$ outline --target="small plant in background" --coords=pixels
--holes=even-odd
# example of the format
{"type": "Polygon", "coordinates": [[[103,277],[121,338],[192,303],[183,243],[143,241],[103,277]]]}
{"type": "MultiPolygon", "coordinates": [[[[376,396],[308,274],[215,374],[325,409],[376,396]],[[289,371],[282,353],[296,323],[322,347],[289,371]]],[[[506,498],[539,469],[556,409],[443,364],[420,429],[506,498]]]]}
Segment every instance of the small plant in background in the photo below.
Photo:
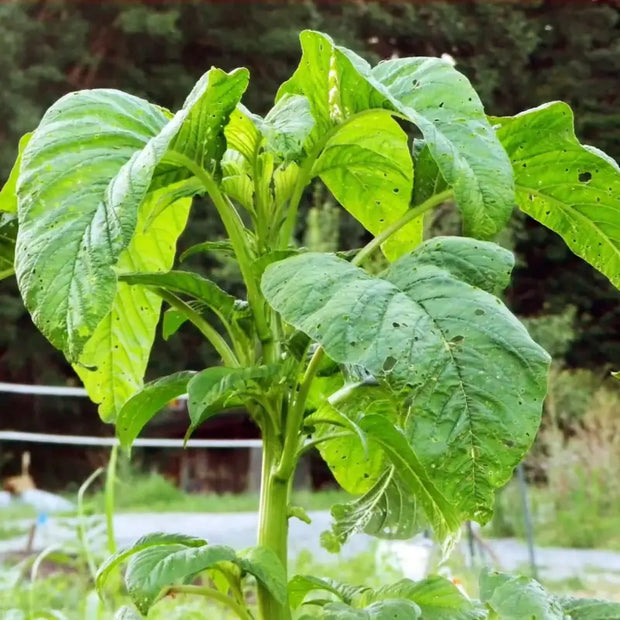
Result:
{"type": "Polygon", "coordinates": [[[97,573],[98,588],[124,563],[126,588],[135,605],[118,613],[125,620],[171,604],[171,597],[189,596],[222,606],[241,619],[288,620],[299,607],[304,618],[349,619],[599,618],[614,605],[590,602],[587,606],[550,596],[533,580],[496,574],[483,575],[479,600],[468,599],[450,580],[436,576],[379,588],[288,574],[288,519],[308,519],[303,508],[291,504],[291,485],[299,457],[315,446],[353,500],[332,507],[333,528],[323,536],[323,545],[336,550],[356,532],[403,539],[428,526],[448,552],[464,520],[489,521],[496,489],[506,483],[535,438],[547,385],[549,357],[497,297],[509,283],[513,255],[488,240],[503,230],[515,205],[562,236],[571,249],[619,285],[620,170],[606,154],[576,141],[570,107],[559,101],[507,118],[487,118],[474,88],[451,64],[435,58],[402,58],[371,65],[319,32],[302,33],[303,57],[296,72],[279,90],[274,108],[262,119],[239,103],[250,78],[244,68],[227,73],[213,68],[200,79],[177,114],[117,90],[80,91],[63,97],[48,110],[37,129],[21,141],[19,158],[0,198],[7,239],[16,232],[15,269],[22,297],[37,327],[71,361],[104,420],[115,423],[120,442],[126,449],[165,404],[187,391],[190,421],[187,436],[213,416],[244,405],[263,434],[263,465],[257,546],[241,552],[181,534],[151,533],[109,558],[97,573]],[[357,252],[317,252],[298,247],[293,237],[304,192],[316,177],[373,238],[357,252]],[[193,195],[207,194],[227,231],[226,241],[209,239],[183,253],[181,261],[203,252],[232,256],[245,285],[247,299],[238,299],[191,270],[172,270],[177,240],[187,224],[193,195]],[[142,385],[163,302],[168,306],[161,327],[166,340],[185,322],[192,323],[219,355],[223,365],[196,371],[185,369],[142,385]],[[451,202],[459,210],[463,235],[425,239],[426,220],[435,209],[451,202]],[[382,251],[386,269],[367,268],[382,251]],[[246,589],[256,583],[256,605],[246,589]],[[412,145],[404,126],[417,132],[412,145]]]}

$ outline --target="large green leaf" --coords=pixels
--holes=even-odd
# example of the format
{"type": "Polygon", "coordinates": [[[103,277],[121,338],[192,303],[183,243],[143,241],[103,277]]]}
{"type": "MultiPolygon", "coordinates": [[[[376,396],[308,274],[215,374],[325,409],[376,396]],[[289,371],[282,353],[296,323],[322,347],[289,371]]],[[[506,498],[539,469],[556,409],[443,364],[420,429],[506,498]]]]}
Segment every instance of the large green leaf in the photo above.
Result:
{"type": "Polygon", "coordinates": [[[253,391],[259,390],[259,382],[263,379],[267,379],[278,375],[276,367],[263,366],[239,368],[217,367],[207,368],[194,376],[188,384],[188,410],[191,422],[190,432],[211,417],[232,406],[239,406],[244,398],[253,391]]]}
{"type": "Polygon", "coordinates": [[[116,293],[116,277],[113,269],[130,242],[136,228],[139,208],[148,190],[165,185],[166,174],[160,175],[154,184],[153,177],[167,151],[172,148],[208,167],[221,148],[224,120],[237,103],[247,83],[247,71],[235,71],[230,75],[213,68],[197,83],[180,111],[172,119],[158,107],[124,93],[108,90],[82,91],[65,96],[48,110],[25,150],[17,184],[19,224],[16,267],[20,290],[35,323],[54,345],[64,351],[69,360],[75,362],[102,319],[109,313],[116,293]]]}
{"type": "Polygon", "coordinates": [[[17,213],[17,180],[19,176],[21,163],[23,152],[32,137],[32,133],[28,133],[21,137],[18,147],[18,154],[12,169],[6,182],[0,191],[0,212],[13,213],[17,213]]]}
{"type": "Polygon", "coordinates": [[[157,379],[147,384],[124,403],[116,419],[116,431],[122,446],[126,448],[130,447],[145,425],[162,409],[172,400],[186,393],[188,381],[196,374],[192,371],[182,371],[157,379]]]}
{"type": "Polygon", "coordinates": [[[17,233],[17,219],[15,215],[8,213],[0,212],[0,280],[1,280],[14,274],[14,259],[15,245],[17,233]]]}
{"type": "MultiPolygon", "coordinates": [[[[542,403],[546,390],[547,356],[497,298],[454,277],[439,265],[447,263],[442,256],[437,265],[427,264],[429,254],[418,264],[415,251],[394,263],[384,278],[374,278],[336,256],[310,253],[275,263],[266,269],[261,286],[269,302],[285,320],[320,343],[335,362],[360,365],[405,397],[412,410],[405,427],[412,448],[444,495],[458,508],[462,517],[484,521],[490,518],[494,489],[505,483],[532,441],[539,423],[542,403]]],[[[486,265],[496,265],[498,274],[505,274],[506,266],[502,261],[488,260],[486,265]]],[[[479,244],[479,254],[484,253],[486,246],[479,244]]]]}
{"type": "Polygon", "coordinates": [[[522,113],[514,117],[492,119],[497,125],[497,135],[510,157],[514,170],[519,208],[561,236],[572,251],[584,259],[606,276],[620,289],[620,169],[615,161],[600,151],[580,144],[574,133],[572,109],[564,102],[554,102],[522,113]]]}
{"type": "Polygon", "coordinates": [[[570,617],[565,615],[561,607],[544,589],[537,581],[526,577],[511,577],[506,575],[484,572],[481,577],[480,584],[481,598],[497,616],[490,616],[503,620],[569,620],[570,617]]]}
{"type": "MultiPolygon", "coordinates": [[[[413,167],[406,134],[387,110],[377,110],[352,119],[341,127],[326,144],[313,169],[313,173],[319,176],[342,205],[368,230],[376,235],[402,216],[409,208],[413,183],[413,167]]],[[[384,249],[388,258],[394,259],[414,247],[422,240],[420,222],[414,221],[402,229],[385,244],[384,249]]]]}
{"type": "Polygon", "coordinates": [[[557,602],[569,616],[571,620],[620,620],[620,603],[594,599],[566,597],[557,597],[557,602]]]}
{"type": "MultiPolygon", "coordinates": [[[[161,299],[154,293],[142,287],[131,286],[124,282],[118,282],[111,310],[98,325],[84,348],[74,369],[82,380],[90,398],[99,405],[99,414],[105,420],[112,421],[129,397],[141,388],[160,315],[161,299]]],[[[137,228],[129,245],[121,255],[115,268],[119,271],[168,271],[174,260],[177,239],[185,227],[191,199],[183,199],[160,214],[146,230],[141,224],[149,218],[150,210],[157,202],[157,191],[141,204],[137,228]]]]}
{"type": "Polygon", "coordinates": [[[168,123],[168,118],[156,107],[141,99],[113,90],[79,91],[63,97],[47,111],[25,150],[17,184],[19,223],[16,265],[19,286],[26,305],[36,325],[56,347],[64,351],[70,361],[76,361],[84,345],[109,310],[116,291],[116,279],[112,268],[131,239],[136,223],[138,207],[147,191],[154,160],[167,146],[166,140],[155,138],[168,123]]]}
{"type": "Polygon", "coordinates": [[[235,306],[235,299],[216,284],[210,280],[192,272],[176,271],[169,271],[164,273],[130,273],[121,275],[118,280],[133,285],[141,285],[156,288],[162,288],[177,293],[189,296],[204,303],[224,321],[228,320],[235,306]]]}
{"type": "Polygon", "coordinates": [[[303,94],[308,98],[317,124],[310,137],[309,145],[320,145],[320,138],[357,113],[374,108],[389,109],[412,122],[420,129],[444,179],[454,191],[457,203],[463,215],[466,233],[487,238],[502,229],[511,213],[514,196],[512,172],[508,159],[485,116],[481,101],[468,80],[448,63],[436,58],[406,58],[382,62],[373,69],[361,58],[345,48],[334,45],[330,38],[321,33],[306,31],[301,34],[303,56],[296,72],[280,89],[278,97],[288,94],[303,94]]]}

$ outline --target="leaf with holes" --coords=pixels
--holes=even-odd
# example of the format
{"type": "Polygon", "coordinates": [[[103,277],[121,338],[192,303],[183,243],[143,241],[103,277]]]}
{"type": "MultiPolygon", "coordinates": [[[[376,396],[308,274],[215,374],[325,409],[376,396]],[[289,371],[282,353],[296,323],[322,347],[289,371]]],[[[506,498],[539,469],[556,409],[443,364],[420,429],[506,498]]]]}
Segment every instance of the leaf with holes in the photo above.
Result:
{"type": "Polygon", "coordinates": [[[481,101],[468,80],[449,63],[437,58],[403,58],[382,62],[373,68],[364,60],[346,48],[335,45],[329,37],[321,33],[306,30],[301,35],[303,57],[294,75],[280,87],[278,98],[288,94],[304,94],[308,99],[317,124],[309,139],[309,146],[320,146],[321,137],[329,134],[336,127],[355,115],[370,109],[387,109],[415,124],[422,133],[429,150],[446,182],[453,190],[464,220],[465,232],[478,237],[491,237],[504,227],[511,213],[514,199],[514,185],[510,163],[485,115],[481,101]]]}
{"type": "MultiPolygon", "coordinates": [[[[414,251],[393,264],[383,278],[374,278],[335,256],[310,253],[275,263],[266,269],[261,285],[272,307],[289,323],[321,344],[334,361],[362,366],[405,399],[412,411],[404,427],[409,443],[434,482],[458,510],[461,517],[485,521],[490,517],[495,488],[505,483],[534,438],[539,423],[549,358],[530,338],[523,327],[494,296],[454,277],[444,266],[446,259],[440,256],[437,265],[427,264],[428,254],[419,262],[414,251]]],[[[506,263],[489,259],[487,265],[495,265],[498,281],[505,276],[506,263]]],[[[487,246],[479,245],[480,256],[487,246]]]]}
{"type": "Polygon", "coordinates": [[[122,446],[129,449],[133,442],[147,423],[172,400],[186,393],[188,381],[197,373],[190,371],[181,371],[171,375],[165,376],[146,384],[141,390],[133,395],[122,407],[116,419],[116,431],[122,446]]]}
{"type": "Polygon", "coordinates": [[[236,71],[229,75],[213,68],[197,83],[180,111],[172,118],[158,107],[138,98],[113,90],[82,91],[65,96],[48,110],[24,151],[17,187],[19,223],[16,254],[16,272],[21,293],[35,323],[53,345],[62,350],[70,361],[77,362],[83,349],[99,324],[111,311],[117,288],[114,269],[133,238],[141,203],[148,192],[176,180],[161,172],[161,163],[169,148],[179,151],[202,165],[218,150],[217,142],[223,140],[223,130],[216,131],[210,120],[213,116],[220,126],[237,103],[247,84],[247,71],[236,71]],[[214,104],[212,114],[204,114],[204,106],[214,104]]]}
{"type": "MultiPolygon", "coordinates": [[[[314,175],[318,175],[345,209],[351,213],[367,230],[376,235],[404,215],[409,208],[413,183],[413,167],[406,134],[386,110],[377,110],[350,120],[335,132],[325,145],[312,171],[314,175]]],[[[382,247],[388,257],[393,260],[422,241],[422,229],[419,221],[414,220],[389,239],[382,247]]]]}
{"type": "Polygon", "coordinates": [[[564,102],[554,102],[524,112],[514,117],[493,118],[499,138],[510,157],[514,171],[517,193],[517,203],[520,209],[561,236],[571,250],[609,278],[616,288],[620,288],[620,169],[615,161],[597,149],[579,144],[574,132],[572,109],[564,102]]]}
{"type": "MultiPolygon", "coordinates": [[[[99,405],[99,415],[106,421],[113,420],[129,397],[141,389],[161,311],[161,299],[154,293],[141,287],[135,287],[121,281],[117,284],[111,310],[97,326],[92,336],[87,342],[74,369],[84,384],[90,398],[99,405]]],[[[174,259],[177,239],[185,227],[191,199],[183,199],[165,211],[146,229],[141,225],[148,219],[151,209],[157,201],[157,191],[141,204],[138,225],[129,245],[120,256],[116,270],[168,271],[174,259]]]]}

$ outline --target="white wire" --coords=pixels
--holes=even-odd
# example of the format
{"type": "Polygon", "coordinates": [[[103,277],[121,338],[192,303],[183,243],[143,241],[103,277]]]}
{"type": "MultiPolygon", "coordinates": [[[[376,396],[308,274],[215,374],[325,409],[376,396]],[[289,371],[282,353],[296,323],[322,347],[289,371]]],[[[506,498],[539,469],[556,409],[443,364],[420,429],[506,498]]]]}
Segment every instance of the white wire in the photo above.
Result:
{"type": "MultiPolygon", "coordinates": [[[[10,393],[32,395],[66,396],[71,397],[87,397],[87,393],[84,388],[63,386],[51,386],[33,385],[9,383],[0,382],[0,393],[10,393]]],[[[180,399],[186,400],[188,395],[179,396],[180,399]]]]}
{"type": "MultiPolygon", "coordinates": [[[[118,444],[118,439],[111,437],[104,437],[32,433],[16,431],[0,431],[0,441],[6,441],[87,446],[112,446],[118,444]]],[[[261,448],[262,442],[258,439],[239,439],[235,440],[221,439],[190,439],[184,447],[191,448],[261,448]]],[[[184,444],[183,439],[153,438],[139,438],[134,441],[133,446],[144,447],[183,448],[184,444]]]]}
{"type": "MultiPolygon", "coordinates": [[[[83,436],[20,432],[16,431],[0,431],[0,441],[5,441],[88,446],[112,446],[119,443],[116,438],[110,437],[83,436]]],[[[190,439],[185,446],[183,440],[179,439],[157,438],[138,438],[132,444],[137,447],[188,448],[261,448],[262,442],[258,439],[241,439],[237,440],[219,439],[190,439]]],[[[63,396],[76,397],[88,397],[85,388],[62,386],[46,386],[8,383],[0,382],[0,392],[33,395],[63,396]]],[[[180,399],[188,399],[185,394],[180,399]]]]}

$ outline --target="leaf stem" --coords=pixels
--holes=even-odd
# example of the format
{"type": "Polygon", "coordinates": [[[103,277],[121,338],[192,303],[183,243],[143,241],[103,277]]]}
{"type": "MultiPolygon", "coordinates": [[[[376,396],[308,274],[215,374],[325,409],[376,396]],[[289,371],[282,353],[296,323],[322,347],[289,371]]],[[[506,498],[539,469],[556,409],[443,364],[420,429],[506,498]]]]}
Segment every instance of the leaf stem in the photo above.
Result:
{"type": "Polygon", "coordinates": [[[200,596],[214,600],[223,604],[230,608],[242,620],[252,620],[252,616],[239,604],[234,600],[226,595],[206,586],[184,585],[178,585],[176,586],[171,586],[163,590],[158,599],[159,600],[170,594],[186,594],[200,596]]]}
{"type": "Polygon", "coordinates": [[[276,475],[280,478],[287,479],[291,476],[295,466],[299,440],[299,432],[301,427],[305,405],[312,382],[324,355],[324,351],[322,347],[318,347],[315,351],[298,386],[297,392],[292,406],[286,420],[286,425],[284,447],[276,475]]]}
{"type": "Polygon", "coordinates": [[[182,312],[200,331],[213,346],[221,357],[225,364],[230,367],[239,367],[239,362],[227,343],[224,339],[203,317],[184,301],[172,293],[162,288],[154,288],[155,292],[171,306],[182,312]]]}
{"type": "Polygon", "coordinates": [[[352,435],[352,431],[343,431],[323,436],[318,438],[307,442],[297,451],[296,456],[297,459],[310,450],[323,442],[338,438],[348,437],[352,435]]]}
{"type": "Polygon", "coordinates": [[[248,246],[245,226],[233,204],[223,195],[212,175],[188,157],[179,153],[174,153],[172,160],[184,166],[202,182],[219,214],[232,244],[247,290],[249,303],[253,313],[258,336],[262,346],[265,360],[272,363],[275,359],[275,349],[273,337],[265,314],[263,300],[252,266],[253,260],[248,246]]]}
{"type": "Polygon", "coordinates": [[[394,222],[362,248],[355,257],[352,262],[353,265],[359,266],[377,249],[390,237],[411,221],[438,205],[450,199],[454,195],[451,189],[434,195],[425,201],[409,210],[398,220],[394,222]]]}

